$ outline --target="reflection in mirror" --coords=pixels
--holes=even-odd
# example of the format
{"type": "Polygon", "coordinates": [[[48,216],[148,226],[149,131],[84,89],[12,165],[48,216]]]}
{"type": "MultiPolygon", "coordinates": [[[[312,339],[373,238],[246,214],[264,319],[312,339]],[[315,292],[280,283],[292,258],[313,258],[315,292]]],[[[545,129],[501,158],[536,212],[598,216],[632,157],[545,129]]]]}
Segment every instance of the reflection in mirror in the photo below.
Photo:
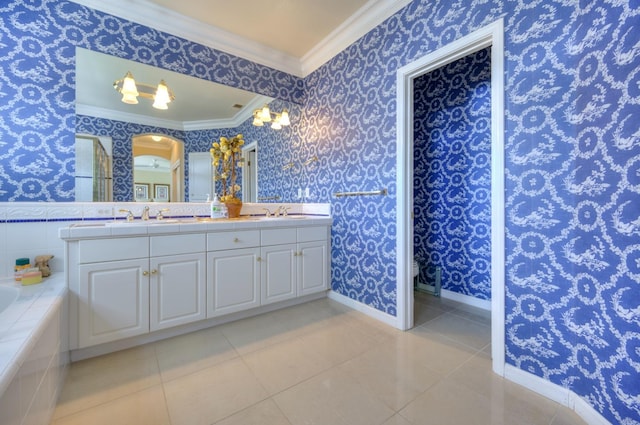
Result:
{"type": "MultiPolygon", "coordinates": [[[[266,125],[260,128],[251,126],[252,112],[271,102],[272,98],[192,77],[81,48],[76,48],[76,124],[78,132],[113,137],[113,201],[134,201],[134,178],[132,137],[147,134],[161,134],[179,141],[182,148],[182,158],[171,163],[171,201],[185,200],[185,191],[189,191],[188,164],[184,161],[191,152],[207,152],[213,139],[245,131],[240,126],[246,125],[256,133],[252,140],[263,140],[274,137],[281,141],[288,130],[280,130],[278,135],[266,125]],[[167,110],[159,110],[152,107],[152,102],[141,98],[136,106],[121,102],[121,94],[112,88],[114,81],[123,77],[129,70],[139,82],[153,84],[163,79],[175,94],[175,100],[170,103],[167,110]]],[[[291,112],[296,105],[286,105],[291,112]]]]}
{"type": "Polygon", "coordinates": [[[253,142],[243,148],[242,153],[244,160],[242,168],[242,192],[243,202],[247,203],[252,202],[264,202],[265,200],[258,197],[258,164],[257,160],[258,156],[258,147],[256,142],[253,142]]]}
{"type": "Polygon", "coordinates": [[[83,202],[108,202],[113,200],[112,193],[112,169],[111,164],[112,142],[112,138],[78,134],[75,139],[75,154],[76,168],[75,179],[76,201],[83,202]]]}
{"type": "Polygon", "coordinates": [[[184,175],[183,171],[184,155],[184,142],[165,135],[153,134],[137,135],[132,139],[134,192],[134,201],[175,202],[184,202],[184,175]],[[146,184],[149,188],[147,200],[137,196],[135,185],[146,184]]]}

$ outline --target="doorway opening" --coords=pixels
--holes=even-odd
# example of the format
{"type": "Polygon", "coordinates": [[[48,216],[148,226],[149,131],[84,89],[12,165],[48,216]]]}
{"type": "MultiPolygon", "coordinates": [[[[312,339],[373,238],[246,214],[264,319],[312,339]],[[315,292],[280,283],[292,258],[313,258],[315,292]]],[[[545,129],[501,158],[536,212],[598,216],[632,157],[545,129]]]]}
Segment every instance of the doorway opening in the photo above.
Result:
{"type": "Polygon", "coordinates": [[[133,136],[132,141],[134,192],[134,201],[143,202],[184,202],[184,146],[183,142],[167,135],[157,134],[144,134],[133,136]]]}
{"type": "Polygon", "coordinates": [[[257,160],[258,150],[257,143],[253,142],[242,149],[243,160],[242,173],[242,194],[243,202],[256,203],[258,198],[258,164],[257,160]]]}
{"type": "Polygon", "coordinates": [[[399,69],[397,73],[397,209],[397,227],[398,231],[397,246],[397,328],[405,330],[413,327],[413,259],[414,255],[413,242],[414,238],[413,221],[413,176],[414,104],[414,80],[421,76],[482,49],[491,48],[491,238],[491,346],[493,369],[498,375],[504,375],[505,344],[504,327],[505,320],[504,271],[504,80],[504,33],[503,22],[501,19],[399,69]]]}

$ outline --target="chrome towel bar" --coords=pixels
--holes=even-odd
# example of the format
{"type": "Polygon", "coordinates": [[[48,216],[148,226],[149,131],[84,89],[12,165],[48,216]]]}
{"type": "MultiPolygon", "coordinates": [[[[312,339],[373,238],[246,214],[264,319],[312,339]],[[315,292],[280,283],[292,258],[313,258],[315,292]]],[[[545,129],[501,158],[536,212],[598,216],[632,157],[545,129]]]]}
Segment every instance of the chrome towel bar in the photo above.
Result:
{"type": "Polygon", "coordinates": [[[388,194],[386,188],[383,188],[383,189],[375,191],[367,191],[345,192],[338,192],[334,193],[335,198],[336,197],[358,196],[380,195],[385,196],[388,194]]]}

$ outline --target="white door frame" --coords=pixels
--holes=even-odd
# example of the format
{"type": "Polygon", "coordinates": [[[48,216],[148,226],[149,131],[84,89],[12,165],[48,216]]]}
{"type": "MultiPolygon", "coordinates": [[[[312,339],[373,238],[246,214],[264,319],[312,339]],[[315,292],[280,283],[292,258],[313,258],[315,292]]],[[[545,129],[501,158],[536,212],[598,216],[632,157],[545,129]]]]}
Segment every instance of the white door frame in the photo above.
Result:
{"type": "Polygon", "coordinates": [[[413,80],[417,77],[484,48],[491,47],[491,267],[491,323],[492,359],[494,372],[504,376],[505,352],[505,244],[504,173],[504,22],[500,19],[399,69],[397,75],[397,197],[396,203],[398,236],[397,241],[397,328],[404,330],[413,328],[413,306],[414,302],[412,272],[413,248],[413,103],[413,80]]]}
{"type": "Polygon", "coordinates": [[[258,164],[257,160],[258,156],[258,147],[257,142],[252,142],[242,148],[242,154],[245,161],[242,167],[242,186],[243,202],[258,202],[258,164]],[[248,168],[247,158],[248,152],[253,150],[255,153],[255,163],[253,165],[255,172],[251,181],[247,172],[248,168]],[[245,199],[245,194],[248,193],[248,188],[250,184],[253,190],[254,199],[245,199]]]}

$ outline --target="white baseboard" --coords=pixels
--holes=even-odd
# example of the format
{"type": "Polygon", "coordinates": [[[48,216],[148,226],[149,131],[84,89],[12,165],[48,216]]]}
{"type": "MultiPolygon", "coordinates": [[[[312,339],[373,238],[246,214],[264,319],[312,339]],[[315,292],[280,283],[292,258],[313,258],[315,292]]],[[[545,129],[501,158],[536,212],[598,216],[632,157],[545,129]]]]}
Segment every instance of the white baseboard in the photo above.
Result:
{"type": "Polygon", "coordinates": [[[570,390],[508,364],[504,366],[504,377],[509,380],[571,409],[589,425],[612,425],[605,418],[590,405],[576,394],[570,390]]]}
{"type": "Polygon", "coordinates": [[[397,327],[397,318],[395,317],[364,304],[350,298],[331,290],[328,293],[328,298],[340,303],[362,313],[386,324],[395,328],[397,327]]]}
{"type": "Polygon", "coordinates": [[[570,401],[573,405],[573,409],[579,417],[580,416],[588,425],[611,425],[611,423],[607,420],[589,404],[576,394],[571,391],[570,397],[570,401]]]}
{"type": "Polygon", "coordinates": [[[444,298],[449,299],[468,305],[479,308],[484,310],[491,311],[491,300],[486,300],[480,299],[467,295],[462,294],[445,289],[441,289],[441,297],[444,298]]]}

